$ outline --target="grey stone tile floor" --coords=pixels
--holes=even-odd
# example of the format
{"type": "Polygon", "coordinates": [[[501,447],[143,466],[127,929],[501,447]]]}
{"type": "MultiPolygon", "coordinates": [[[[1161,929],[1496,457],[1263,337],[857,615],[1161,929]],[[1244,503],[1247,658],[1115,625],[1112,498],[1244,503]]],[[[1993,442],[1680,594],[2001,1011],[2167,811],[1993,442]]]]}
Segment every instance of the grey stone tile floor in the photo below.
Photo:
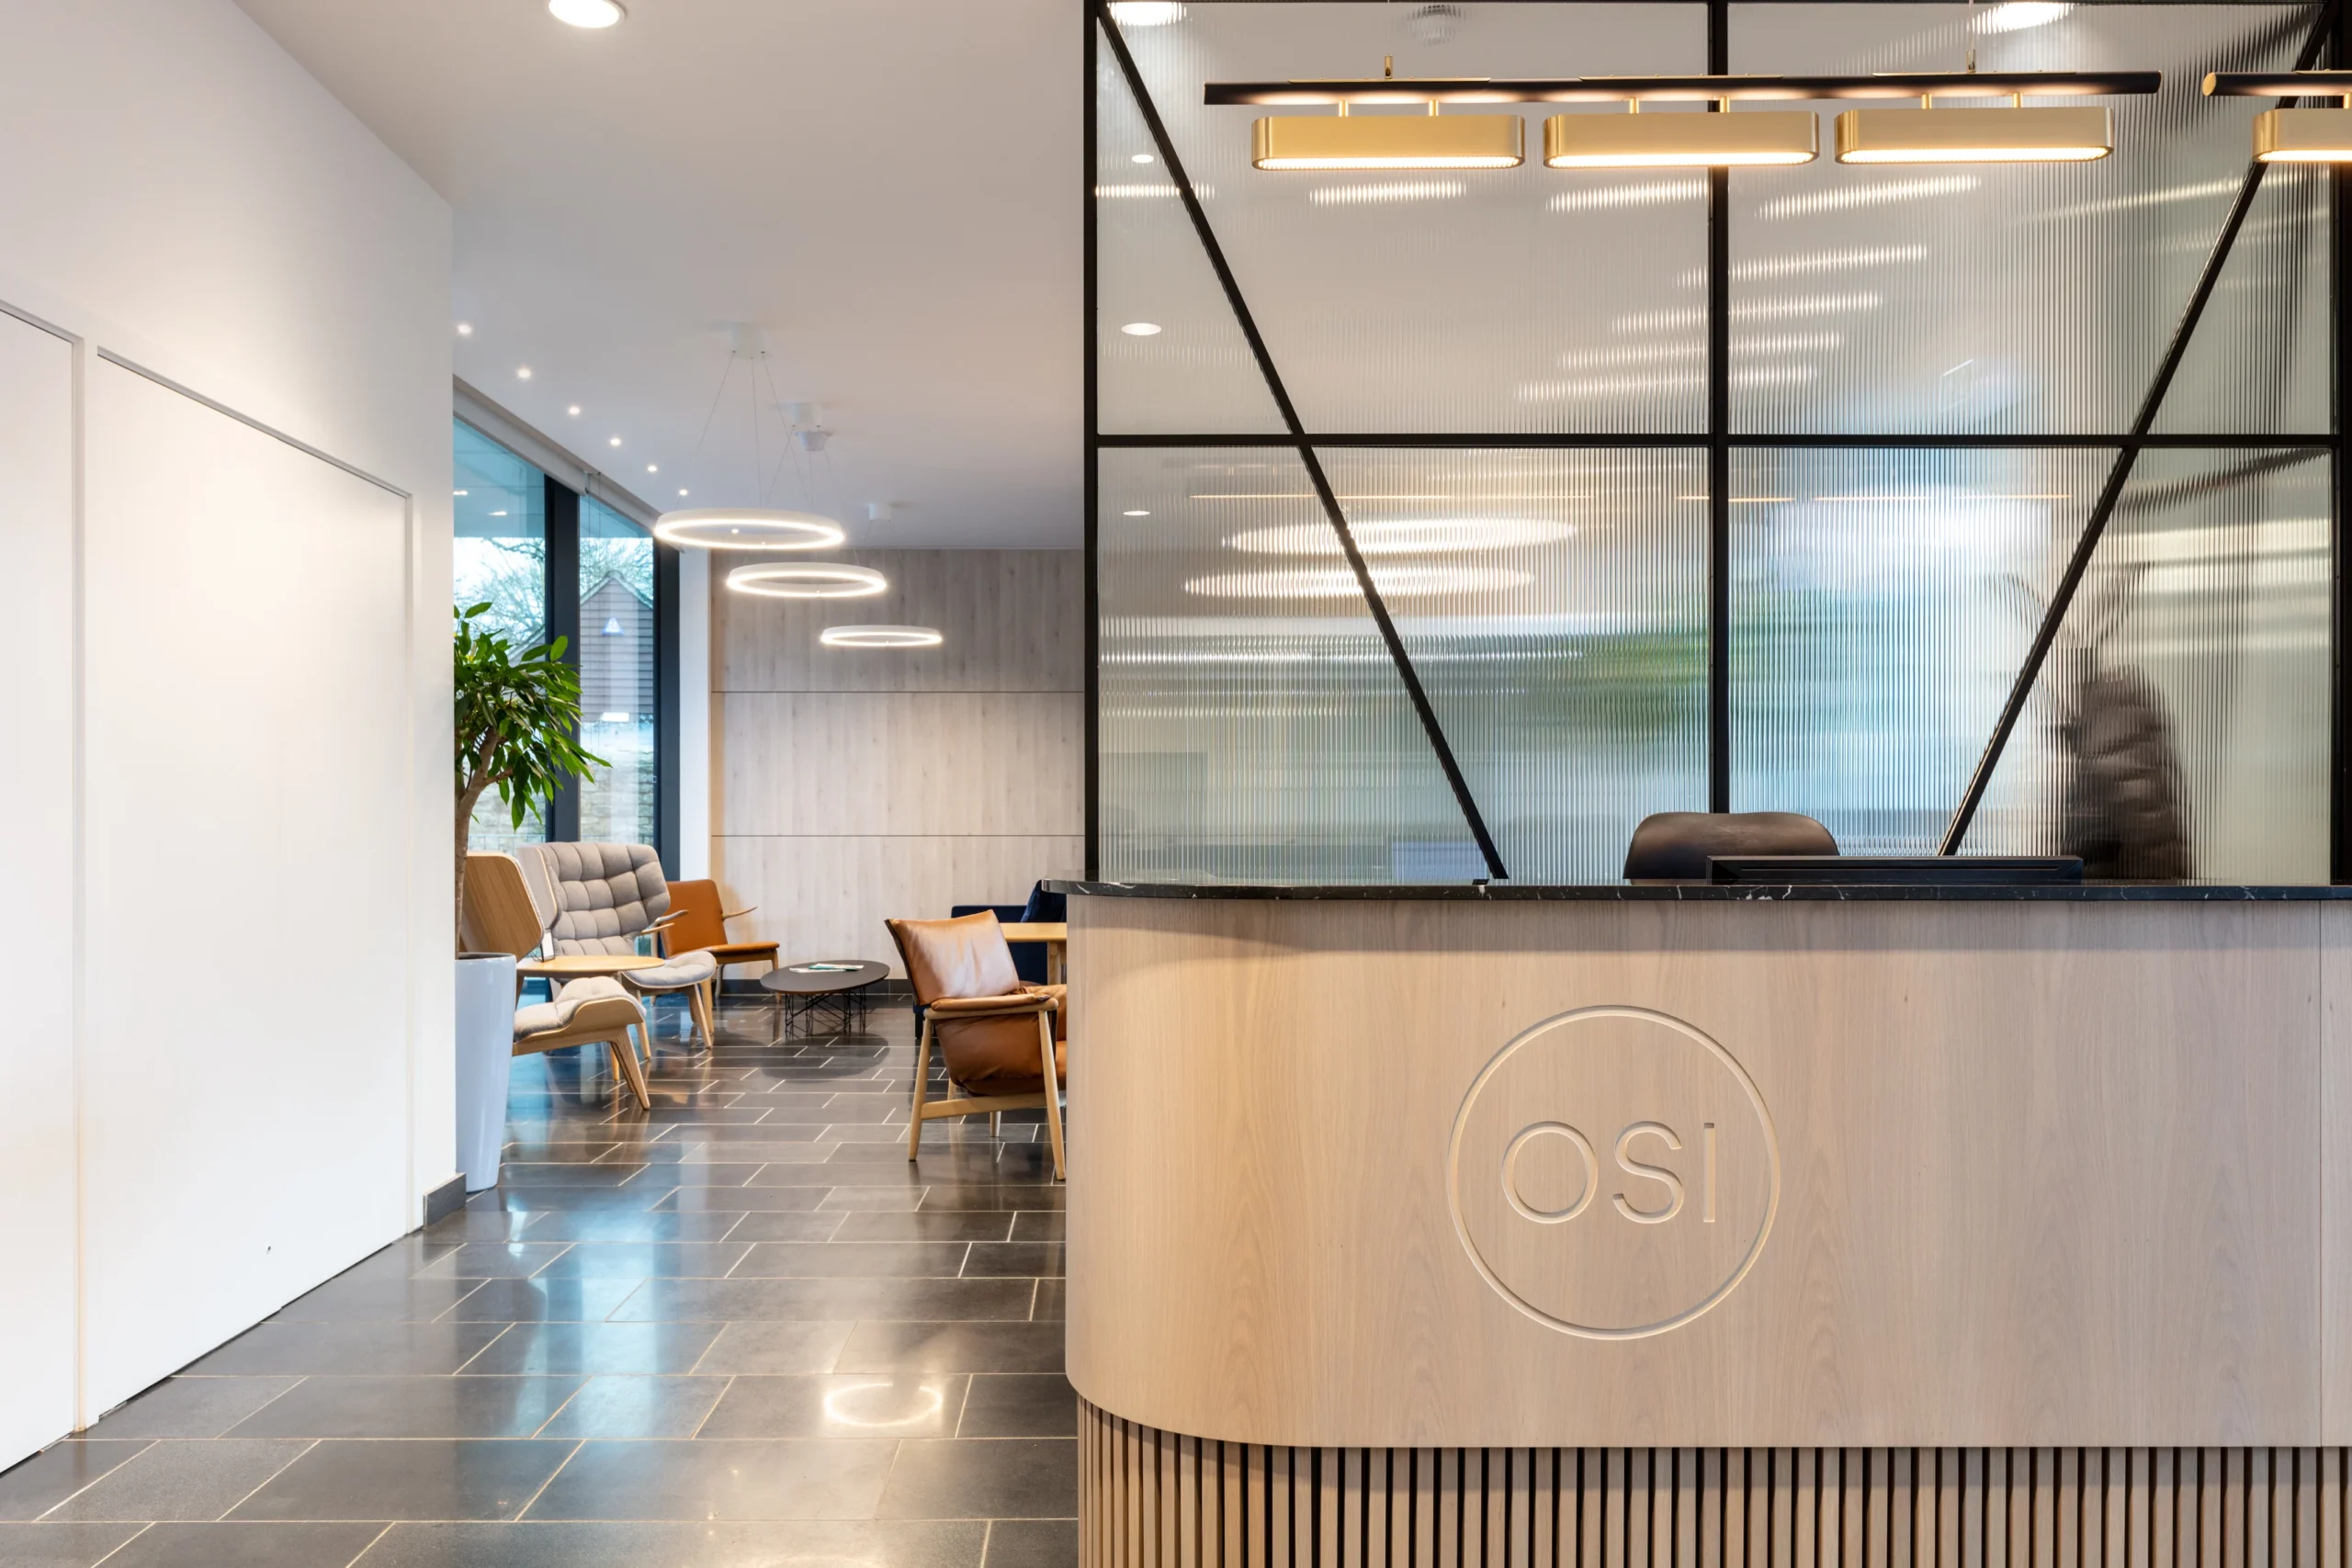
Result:
{"type": "Polygon", "coordinates": [[[0,1568],[1068,1568],[1077,1561],[1075,1397],[1062,1372],[1063,1207],[1037,1118],[933,1125],[917,1163],[904,1158],[913,1041],[906,1008],[877,1008],[856,1032],[778,1036],[771,1008],[729,1000],[715,1050],[684,1045],[682,1012],[662,1012],[650,1114],[613,1093],[607,1067],[573,1051],[516,1060],[503,1180],[456,1214],[375,1254],[96,1424],[0,1474],[0,1568]]]}

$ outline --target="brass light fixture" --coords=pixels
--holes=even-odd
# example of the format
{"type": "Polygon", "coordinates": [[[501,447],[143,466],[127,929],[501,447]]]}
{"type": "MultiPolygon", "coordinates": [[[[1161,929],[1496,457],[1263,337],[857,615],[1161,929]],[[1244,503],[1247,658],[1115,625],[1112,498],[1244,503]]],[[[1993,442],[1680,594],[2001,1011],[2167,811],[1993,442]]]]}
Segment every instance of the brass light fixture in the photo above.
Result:
{"type": "Polygon", "coordinates": [[[2338,107],[2278,107],[2257,115],[2253,126],[2253,157],[2262,163],[2352,163],[2352,71],[2309,71],[2269,73],[2215,73],[2205,77],[2202,90],[2209,96],[2335,96],[2338,107]]]}
{"type": "Polygon", "coordinates": [[[1626,115],[1559,115],[1545,120],[1545,164],[1555,169],[1600,168],[1796,165],[1815,161],[1818,151],[1817,121],[1808,111],[1770,111],[1735,115],[1729,112],[1708,114],[1642,115],[1640,98],[1628,98],[1626,115]]]}
{"type": "MultiPolygon", "coordinates": [[[[1468,170],[1514,168],[1524,161],[1524,121],[1518,116],[1442,116],[1438,99],[1430,98],[1425,116],[1356,116],[1350,113],[1351,98],[1337,96],[1335,117],[1269,117],[1254,121],[1252,136],[1252,164],[1261,170],[1468,170]]],[[[1393,81],[1393,56],[1386,58],[1382,83],[1393,81]]]]}
{"type": "Polygon", "coordinates": [[[2025,107],[2016,94],[2009,107],[1937,108],[1932,95],[1925,95],[1918,109],[1850,110],[1838,116],[1836,128],[1838,163],[1859,164],[2090,162],[2109,155],[2113,150],[2111,117],[2106,107],[2025,107]]]}

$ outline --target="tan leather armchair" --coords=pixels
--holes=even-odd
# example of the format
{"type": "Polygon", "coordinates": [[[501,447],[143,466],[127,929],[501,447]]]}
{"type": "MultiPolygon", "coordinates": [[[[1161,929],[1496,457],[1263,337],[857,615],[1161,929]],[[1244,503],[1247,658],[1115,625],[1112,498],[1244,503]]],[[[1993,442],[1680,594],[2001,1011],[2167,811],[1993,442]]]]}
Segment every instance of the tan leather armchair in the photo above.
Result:
{"type": "Polygon", "coordinates": [[[925,1015],[919,1038],[909,1149],[909,1159],[916,1158],[925,1121],[1040,1107],[1046,1110],[1057,1180],[1066,1174],[1060,1095],[1066,1080],[1066,987],[1026,985],[1020,979],[996,915],[985,912],[953,919],[886,921],[925,1015]],[[951,1097],[936,1101],[927,1100],[930,1062],[934,1042],[944,1055],[951,1097]]]}

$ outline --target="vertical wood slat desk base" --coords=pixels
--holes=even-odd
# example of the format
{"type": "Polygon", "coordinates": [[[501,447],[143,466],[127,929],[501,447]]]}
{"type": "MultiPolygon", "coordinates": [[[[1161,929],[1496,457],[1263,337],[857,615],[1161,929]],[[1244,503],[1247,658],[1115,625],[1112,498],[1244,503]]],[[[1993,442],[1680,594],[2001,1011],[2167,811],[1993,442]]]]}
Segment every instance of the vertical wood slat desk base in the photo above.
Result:
{"type": "Polygon", "coordinates": [[[1122,1419],[1080,1401],[1080,1568],[2352,1568],[2346,1551],[2347,1449],[2334,1448],[1608,1449],[1333,1449],[1240,1444],[1182,1436],[1122,1419]]]}

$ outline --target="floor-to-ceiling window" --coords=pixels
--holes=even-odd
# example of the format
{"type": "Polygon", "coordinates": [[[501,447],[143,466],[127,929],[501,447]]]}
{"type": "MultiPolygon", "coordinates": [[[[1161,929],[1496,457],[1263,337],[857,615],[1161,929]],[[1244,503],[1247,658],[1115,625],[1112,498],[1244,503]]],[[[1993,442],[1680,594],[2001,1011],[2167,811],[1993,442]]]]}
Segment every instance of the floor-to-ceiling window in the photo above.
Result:
{"type": "Polygon", "coordinates": [[[549,801],[534,803],[519,829],[493,792],[476,814],[472,842],[477,849],[503,849],[552,839],[656,844],[672,859],[674,824],[662,807],[663,716],[659,671],[674,659],[664,641],[674,638],[674,613],[664,611],[662,555],[648,529],[603,499],[581,494],[476,429],[459,421],[455,424],[455,602],[461,607],[488,602],[485,618],[521,649],[560,636],[582,682],[582,743],[605,764],[549,801]]]}
{"type": "MultiPolygon", "coordinates": [[[[459,608],[489,603],[481,623],[503,634],[519,650],[545,641],[548,625],[548,538],[544,502],[545,477],[540,470],[462,423],[454,424],[454,601],[459,608]]],[[[514,824],[510,809],[494,790],[486,795],[475,813],[469,843],[478,851],[502,851],[548,838],[544,805],[534,803],[520,829],[514,824]]]]}

